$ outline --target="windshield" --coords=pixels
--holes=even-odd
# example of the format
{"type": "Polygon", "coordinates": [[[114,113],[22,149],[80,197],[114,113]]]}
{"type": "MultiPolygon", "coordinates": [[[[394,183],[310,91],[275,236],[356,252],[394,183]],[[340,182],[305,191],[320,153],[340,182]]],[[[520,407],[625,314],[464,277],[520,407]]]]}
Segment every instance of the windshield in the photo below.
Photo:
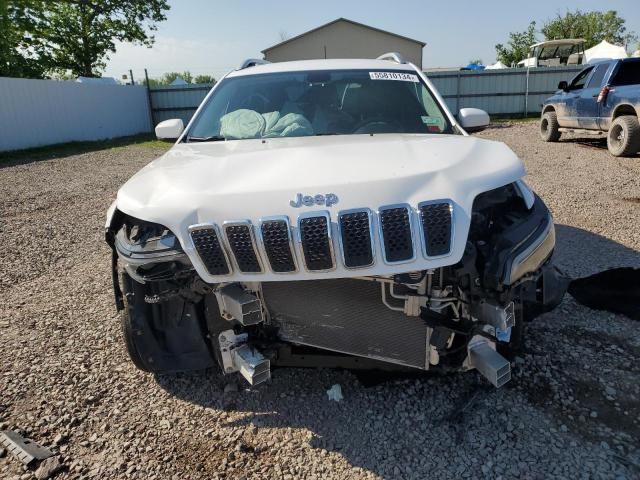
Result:
{"type": "Polygon", "coordinates": [[[444,113],[426,86],[415,73],[404,71],[334,70],[259,74],[227,78],[221,82],[195,120],[186,137],[186,141],[205,141],[304,136],[394,133],[451,133],[451,127],[444,113]]]}
{"type": "Polygon", "coordinates": [[[582,48],[581,44],[567,43],[569,44],[555,44],[543,46],[539,46],[532,49],[531,56],[537,58],[540,63],[540,66],[551,66],[570,63],[578,63],[578,58],[573,58],[582,53],[582,48]],[[575,60],[574,62],[570,62],[571,58],[575,60]],[[551,60],[555,60],[558,59],[555,63],[551,60]]]}

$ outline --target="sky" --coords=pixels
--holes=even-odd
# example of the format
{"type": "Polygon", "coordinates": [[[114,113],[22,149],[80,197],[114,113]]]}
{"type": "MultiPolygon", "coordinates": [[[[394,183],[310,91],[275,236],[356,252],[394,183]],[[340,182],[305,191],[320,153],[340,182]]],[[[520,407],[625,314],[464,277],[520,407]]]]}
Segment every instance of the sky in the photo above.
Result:
{"type": "Polygon", "coordinates": [[[482,59],[486,65],[495,61],[495,43],[506,43],[510,31],[524,31],[531,20],[535,20],[539,27],[547,20],[576,8],[586,11],[615,9],[627,22],[627,28],[640,35],[640,0],[537,0],[533,1],[475,0],[440,1],[424,0],[324,0],[320,1],[298,0],[170,0],[171,9],[167,13],[167,20],[158,25],[155,44],[152,48],[118,43],[116,52],[110,55],[104,75],[120,78],[132,68],[135,80],[142,79],[146,67],[150,77],[158,77],[169,71],[189,71],[194,74],[210,74],[217,78],[236,68],[247,58],[262,58],[261,51],[281,41],[281,34],[292,37],[340,17],[346,18],[428,43],[423,52],[423,68],[452,67],[466,65],[471,59],[482,59]]]}

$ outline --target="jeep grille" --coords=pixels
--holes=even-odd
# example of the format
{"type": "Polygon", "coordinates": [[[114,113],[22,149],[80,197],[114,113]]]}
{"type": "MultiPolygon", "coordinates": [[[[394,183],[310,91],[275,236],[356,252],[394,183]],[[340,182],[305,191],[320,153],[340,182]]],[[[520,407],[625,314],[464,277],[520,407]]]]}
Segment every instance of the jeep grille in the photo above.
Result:
{"type": "Polygon", "coordinates": [[[378,255],[388,264],[412,262],[419,254],[425,258],[436,258],[450,254],[452,250],[454,223],[452,202],[448,200],[437,200],[420,203],[415,207],[405,204],[380,207],[377,213],[366,208],[342,211],[333,219],[328,211],[305,212],[297,218],[297,224],[291,225],[287,216],[269,217],[261,219],[256,227],[248,221],[222,223],[224,236],[216,224],[201,224],[190,227],[190,233],[195,249],[208,273],[213,276],[230,275],[234,269],[241,273],[262,273],[266,271],[284,274],[296,273],[301,267],[310,272],[324,272],[333,270],[339,261],[347,269],[366,269],[374,264],[378,255]],[[381,253],[376,255],[376,245],[380,246],[381,253]],[[337,231],[336,240],[332,235],[333,230],[337,231]]]}

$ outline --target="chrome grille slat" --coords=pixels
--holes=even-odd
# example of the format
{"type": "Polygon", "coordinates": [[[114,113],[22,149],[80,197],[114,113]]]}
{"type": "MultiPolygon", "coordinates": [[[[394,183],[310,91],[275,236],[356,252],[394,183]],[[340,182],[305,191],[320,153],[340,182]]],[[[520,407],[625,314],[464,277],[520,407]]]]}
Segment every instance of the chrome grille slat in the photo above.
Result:
{"type": "Polygon", "coordinates": [[[271,218],[260,220],[260,239],[270,266],[271,270],[276,273],[291,273],[297,271],[293,250],[291,233],[289,224],[287,218],[271,218]]]}
{"type": "Polygon", "coordinates": [[[331,224],[328,212],[310,212],[300,216],[298,226],[299,238],[302,248],[306,269],[310,271],[328,271],[334,269],[333,248],[331,233],[331,224]]]}
{"type": "Polygon", "coordinates": [[[217,226],[214,224],[203,224],[190,227],[190,236],[195,248],[203,263],[210,275],[227,275],[231,273],[229,260],[223,247],[217,226]]]}
{"type": "Polygon", "coordinates": [[[262,267],[258,255],[254,238],[253,229],[251,223],[247,221],[241,222],[226,222],[223,226],[229,247],[235,259],[236,264],[239,270],[244,273],[262,273],[262,267]]]}
{"type": "Polygon", "coordinates": [[[372,215],[369,209],[356,209],[340,212],[338,215],[339,238],[341,247],[343,264],[348,268],[360,268],[371,266],[374,262],[374,252],[373,247],[374,243],[373,234],[372,215]]]}
{"type": "Polygon", "coordinates": [[[432,201],[421,203],[418,208],[422,230],[424,248],[424,252],[427,257],[436,257],[449,254],[451,250],[452,240],[452,217],[453,211],[452,204],[447,201],[432,201]]]}
{"type": "Polygon", "coordinates": [[[412,225],[412,209],[407,205],[392,205],[390,206],[381,207],[379,213],[383,255],[387,263],[398,263],[412,261],[415,257],[415,251],[413,242],[412,225]]]}

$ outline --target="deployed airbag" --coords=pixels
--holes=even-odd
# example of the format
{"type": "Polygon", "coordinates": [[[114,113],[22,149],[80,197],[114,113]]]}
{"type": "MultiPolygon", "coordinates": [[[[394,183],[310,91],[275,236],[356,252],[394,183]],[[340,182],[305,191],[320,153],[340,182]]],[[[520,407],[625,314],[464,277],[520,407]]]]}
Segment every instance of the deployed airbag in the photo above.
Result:
{"type": "Polygon", "coordinates": [[[239,109],[222,116],[220,120],[221,124],[220,134],[227,139],[240,139],[274,137],[289,137],[313,135],[313,129],[309,121],[302,115],[295,113],[289,113],[283,116],[277,111],[261,114],[253,110],[245,109],[239,109]]]}

